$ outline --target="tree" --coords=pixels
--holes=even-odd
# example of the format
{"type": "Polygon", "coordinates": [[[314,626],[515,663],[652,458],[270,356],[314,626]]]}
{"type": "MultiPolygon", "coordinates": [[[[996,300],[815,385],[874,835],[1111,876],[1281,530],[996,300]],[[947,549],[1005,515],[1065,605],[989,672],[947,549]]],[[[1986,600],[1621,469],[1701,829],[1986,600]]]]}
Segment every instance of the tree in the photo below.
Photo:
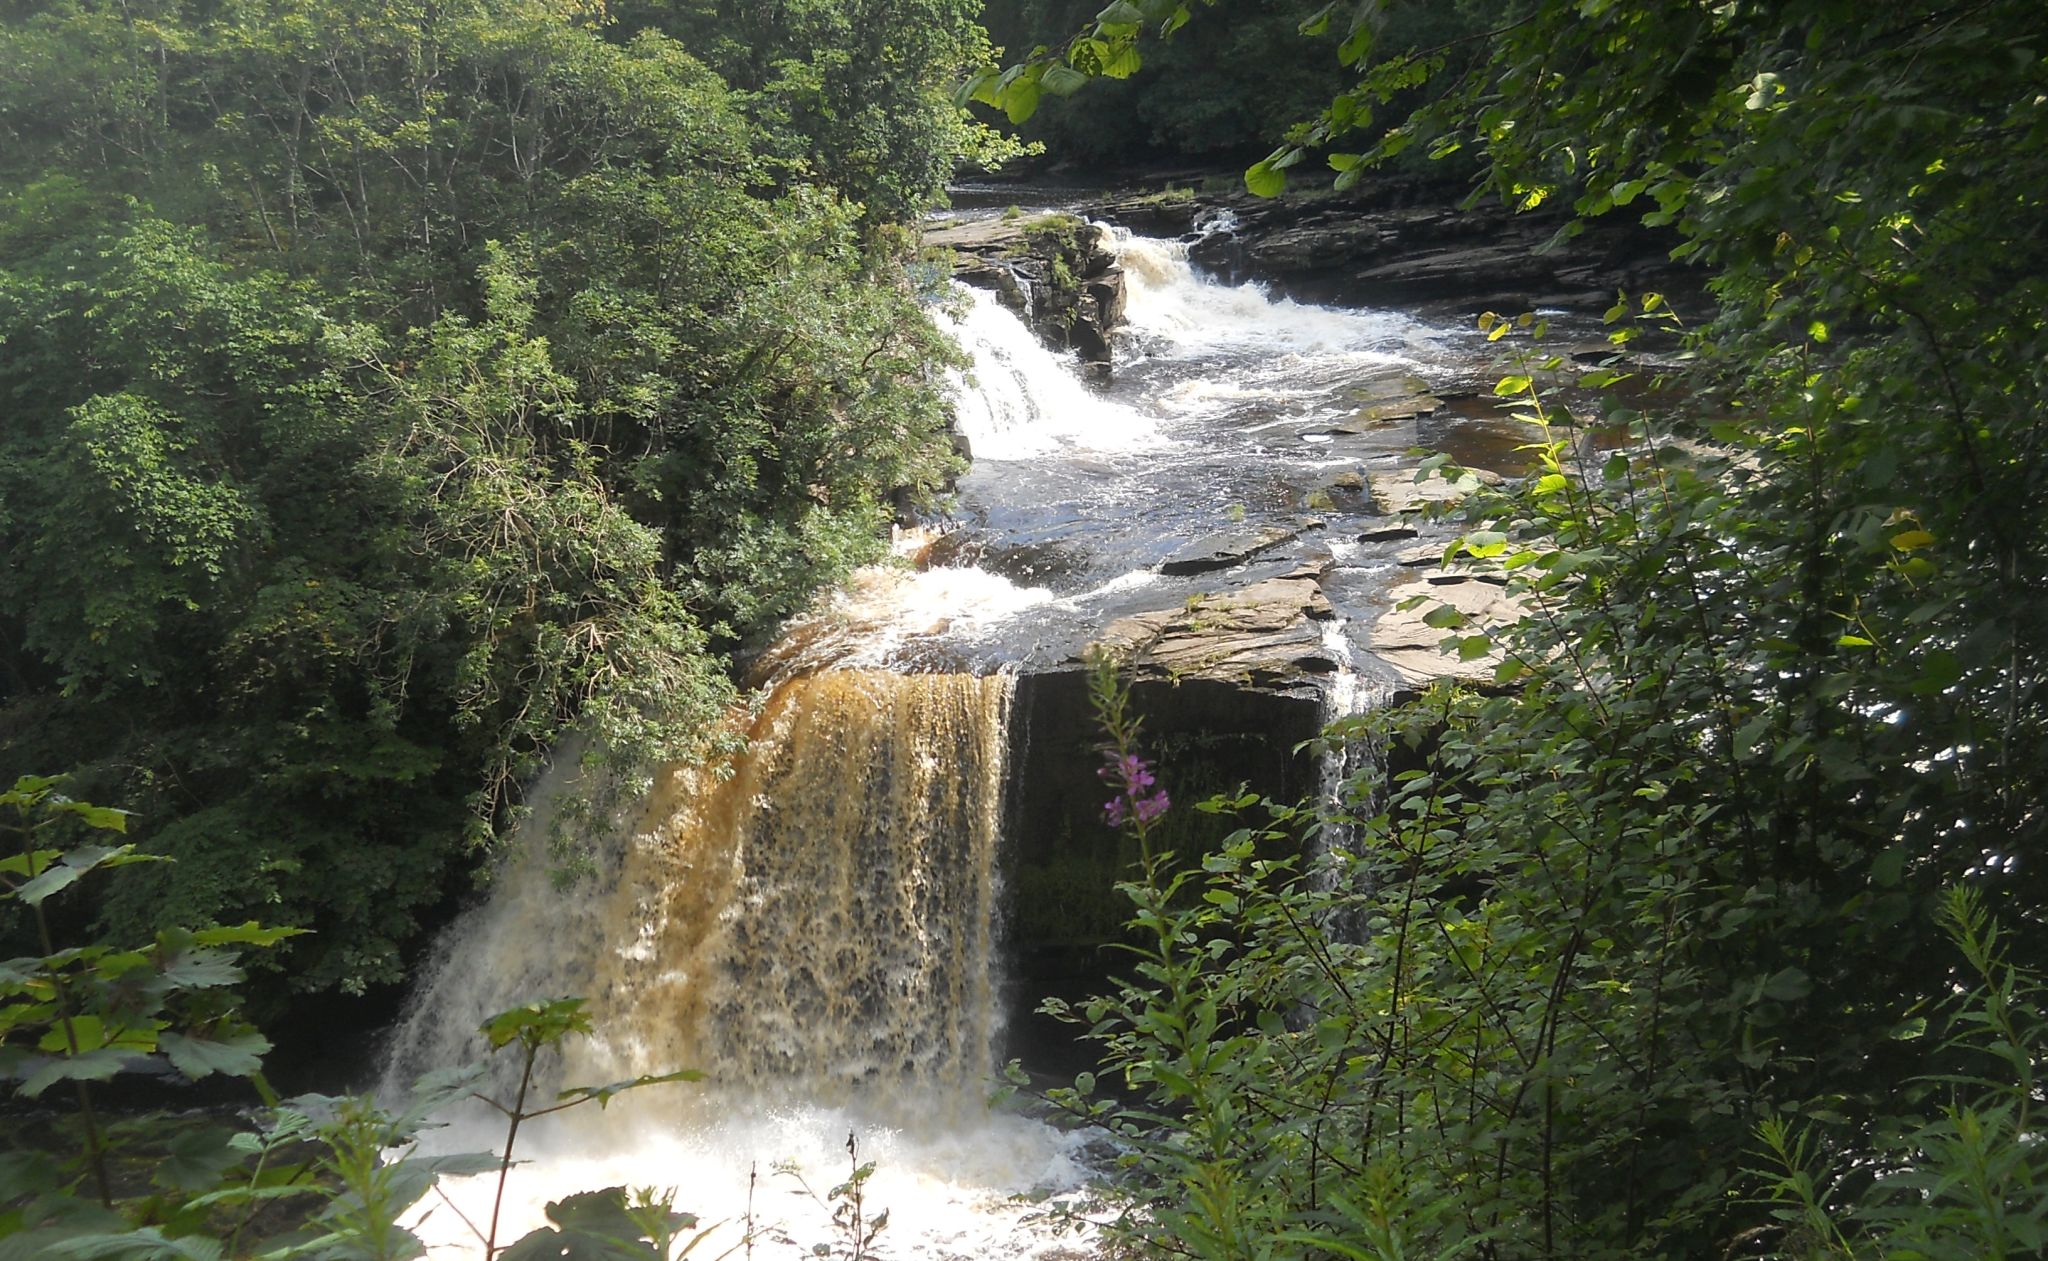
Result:
{"type": "MultiPolygon", "coordinates": [[[[134,803],[141,845],[179,859],[131,881],[105,907],[110,932],[247,917],[320,930],[274,953],[300,989],[390,983],[458,872],[517,816],[518,790],[572,725],[627,778],[699,749],[733,693],[727,656],[849,566],[878,554],[890,496],[930,494],[953,463],[935,376],[951,353],[918,306],[884,222],[931,192],[928,170],[867,150],[871,170],[905,177],[898,200],[855,205],[794,132],[765,134],[744,99],[672,37],[571,2],[496,0],[364,11],[319,4],[131,4],[38,0],[0,24],[0,380],[11,414],[0,451],[0,764],[79,766],[81,790],[134,803]]],[[[874,145],[907,143],[956,116],[943,101],[903,98],[874,145]]]]}
{"type": "MultiPolygon", "coordinates": [[[[1377,58],[1375,8],[1340,33],[1358,80],[1246,176],[1253,191],[1275,193],[1318,152],[1346,186],[1403,150],[1477,153],[1487,189],[1526,209],[1551,201],[1676,227],[1717,304],[1690,341],[1689,403],[1652,412],[1615,400],[1600,419],[1633,427],[1632,449],[1581,461],[1585,424],[1548,396],[1565,363],[1538,344],[1499,390],[1552,432],[1527,483],[1470,505],[1459,553],[1533,602],[1493,695],[1450,693],[1385,718],[1419,763],[1394,786],[1352,785],[1362,847],[1339,874],[1291,886],[1254,829],[1221,855],[1186,932],[1215,943],[1215,978],[1161,978],[1091,1013],[1166,1116],[1193,1099],[1256,1124],[1188,1137],[1146,1168],[1156,1185],[1203,1175],[1198,1224],[1260,1248],[1317,1243],[1354,1256],[1402,1242],[1536,1257],[1878,1250],[1919,1197],[1869,1187],[1935,1185],[1957,1150],[1938,1120],[2006,1109],[2030,1087],[1972,1077],[1973,1047],[1926,1036],[1929,1019],[1978,983],[1977,1021],[2006,1002],[1946,945],[1945,890],[1971,889],[2009,926],[2016,958],[2040,957],[2042,884],[2044,547],[2022,524],[2040,516],[2048,249],[2034,229],[2048,184],[2048,32],[2036,5],[1867,6],[1812,0],[1697,5],[1531,0],[1505,9],[1476,68],[1384,131],[1372,111],[1446,69],[1449,48],[1377,58]],[[1204,1001],[1270,1076],[1188,1075],[1187,1055],[1145,1021],[1204,1001]],[[1757,1145],[1772,1135],[1806,1180],[1807,1217],[1751,1201],[1757,1145]],[[1281,1179],[1261,1160],[1281,1149],[1328,1154],[1328,1181],[1281,1179]],[[1195,1167],[1186,1154],[1214,1138],[1222,1154],[1195,1167]]],[[[981,99],[1026,113],[1037,95],[1128,68],[1144,34],[1203,16],[1183,5],[1119,4],[1055,51],[970,83],[981,99]]],[[[2037,1183],[1987,1178],[1975,1225],[2026,1219],[2037,1183]]],[[[1447,649],[1490,646],[1446,609],[1447,649]]],[[[1663,305],[1621,301],[1608,318],[1620,322],[1663,305]]],[[[1943,1236],[1964,1253],[1975,1227],[1943,1236]]]]}

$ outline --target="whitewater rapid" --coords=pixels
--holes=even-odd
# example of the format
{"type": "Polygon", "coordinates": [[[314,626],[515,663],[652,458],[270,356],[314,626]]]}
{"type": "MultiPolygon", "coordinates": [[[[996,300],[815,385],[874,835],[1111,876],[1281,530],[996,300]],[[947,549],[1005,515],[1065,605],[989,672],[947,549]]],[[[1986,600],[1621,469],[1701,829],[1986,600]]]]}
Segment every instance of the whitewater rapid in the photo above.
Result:
{"type": "MultiPolygon", "coordinates": [[[[474,1028],[489,1012],[544,996],[586,995],[597,1034],[544,1065],[547,1090],[687,1067],[706,1071],[705,1082],[659,1086],[523,1128],[500,1243],[542,1224],[549,1200],[612,1185],[665,1189],[715,1231],[698,1255],[756,1242],[805,1249],[835,1240],[828,1189],[847,1177],[849,1135],[876,1171],[865,1187],[868,1214],[888,1209],[887,1252],[931,1261],[1088,1256],[1087,1246],[1044,1207],[1086,1186],[1088,1138],[988,1105],[1001,1052],[998,854],[1011,670],[1069,657],[1115,615],[1178,604],[1204,580],[1166,577],[1159,560],[1222,523],[1297,522],[1317,501],[1327,465],[1393,463],[1417,438],[1407,431],[1368,435],[1334,460],[1329,427],[1357,412],[1360,386],[1443,360],[1452,338],[1401,314],[1311,307],[1198,275],[1181,244],[1116,233],[1112,241],[1127,280],[1127,312],[1113,381],[1093,385],[990,294],[958,287],[937,316],[971,360],[949,383],[973,457],[951,533],[911,541],[932,564],[865,569],[797,620],[756,667],[772,683],[759,706],[733,716],[750,752],[726,765],[665,770],[647,799],[595,820],[562,812],[579,773],[568,756],[531,797],[537,809],[487,898],[446,933],[394,1036],[383,1093],[395,1100],[413,1076],[482,1054],[474,1028]],[[545,835],[564,826],[587,829],[579,845],[596,877],[565,887],[550,874],[545,835]]],[[[418,1227],[435,1257],[480,1256],[472,1225],[489,1219],[494,1177],[455,1179],[424,1205],[418,1227]]],[[[1333,718],[1383,695],[1339,621],[1328,625],[1333,718]]],[[[502,1119],[481,1104],[449,1111],[425,1142],[434,1151],[489,1150],[503,1140],[502,1119]]],[[[1384,563],[1344,544],[1352,572],[1384,563]]]]}

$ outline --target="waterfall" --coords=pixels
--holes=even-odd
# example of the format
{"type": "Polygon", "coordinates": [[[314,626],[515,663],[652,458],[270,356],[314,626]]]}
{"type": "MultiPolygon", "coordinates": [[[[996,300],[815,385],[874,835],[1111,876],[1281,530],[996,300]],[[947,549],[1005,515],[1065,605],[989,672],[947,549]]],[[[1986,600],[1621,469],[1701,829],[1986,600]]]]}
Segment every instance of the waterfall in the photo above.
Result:
{"type": "MultiPolygon", "coordinates": [[[[1181,245],[1116,233],[1129,296],[1114,379],[1093,385],[991,294],[958,287],[940,316],[972,363],[952,378],[957,424],[976,460],[959,486],[968,544],[923,553],[986,564],[864,569],[791,624],[755,667],[768,684],[757,706],[732,717],[746,752],[714,765],[664,768],[626,812],[591,819],[561,808],[580,794],[570,755],[532,793],[533,813],[484,899],[445,934],[393,1039],[384,1087],[483,1055],[474,1027],[489,1013],[539,998],[583,994],[596,1032],[545,1067],[544,1090],[694,1067],[708,1080],[655,1087],[523,1127],[506,1210],[510,1238],[539,1224],[545,1203],[570,1192],[620,1185],[679,1187],[678,1207],[728,1225],[699,1255],[727,1253],[744,1221],[808,1246],[832,1241],[830,1207],[815,1212],[768,1171],[794,1161],[817,1189],[844,1181],[848,1132],[878,1169],[866,1191],[890,1215],[889,1252],[925,1261],[1072,1256],[1090,1249],[1011,1196],[1065,1192],[1086,1181],[1080,1137],[986,1107],[983,1096],[998,1054],[997,859],[1003,794],[1044,790],[1007,781],[1012,683],[1003,670],[1086,643],[1112,617],[1176,604],[1218,579],[1160,573],[1162,552],[1218,527],[1292,523],[1329,462],[1393,457],[1368,444],[1335,453],[1331,424],[1354,417],[1364,389],[1440,354],[1441,333],[1395,313],[1309,307],[1199,276],[1181,245]],[[548,839],[567,830],[595,874],[566,885],[551,877],[548,839]]],[[[480,1254],[459,1218],[488,1219],[493,1180],[457,1180],[419,1225],[435,1257],[480,1254]]],[[[1326,717],[1336,721],[1378,705],[1387,693],[1333,620],[1326,717]]],[[[504,1120],[482,1108],[451,1113],[426,1145],[434,1151],[479,1151],[503,1142],[504,1120]]],[[[1323,764],[1323,796],[1330,803],[1379,751],[1351,741],[1323,764]]],[[[1354,840],[1336,826],[1319,839],[1330,880],[1354,840]]]]}
{"type": "Polygon", "coordinates": [[[1433,347],[1433,337],[1411,317],[1393,312],[1321,307],[1273,297],[1259,284],[1225,285],[1198,273],[1190,261],[1187,243],[1139,236],[1119,228],[1111,228],[1111,244],[1126,275],[1128,327],[1142,345],[1150,344],[1154,350],[1193,355],[1234,350],[1256,350],[1283,355],[1338,356],[1345,367],[1411,363],[1413,353],[1433,347]]]}
{"type": "Polygon", "coordinates": [[[1107,399],[1079,379],[1069,358],[1055,354],[993,294],[955,283],[952,312],[941,321],[972,359],[971,377],[953,374],[957,428],[968,438],[976,461],[1019,461],[1075,448],[1103,452],[1140,451],[1157,447],[1164,441],[1154,420],[1128,406],[1107,399]]]}
{"type": "Polygon", "coordinates": [[[630,934],[602,959],[594,1003],[602,1044],[619,1076],[697,1066],[724,1088],[840,1101],[864,1094],[912,1092],[920,1101],[978,1099],[994,1065],[995,867],[1011,678],[833,670],[780,683],[757,719],[747,755],[728,768],[675,770],[657,792],[645,833],[627,860],[622,886],[632,903],[617,909],[630,934]]]}
{"type": "MultiPolygon", "coordinates": [[[[1357,882],[1346,874],[1347,860],[1357,853],[1358,829],[1345,819],[1371,816],[1384,798],[1387,763],[1386,743],[1377,735],[1358,734],[1332,741],[1321,754],[1318,772],[1318,803],[1327,817],[1309,840],[1310,880],[1323,891],[1368,894],[1371,889],[1355,887],[1357,882]]],[[[1324,647],[1338,667],[1323,679],[1323,725],[1326,729],[1369,713],[1391,702],[1394,690],[1392,680],[1378,671],[1358,671],[1353,648],[1340,620],[1333,619],[1322,626],[1324,647]]],[[[1363,926],[1353,914],[1337,914],[1328,923],[1337,938],[1356,940],[1363,926]]]]}
{"type": "Polygon", "coordinates": [[[399,1100],[413,1081],[430,1072],[483,1059],[489,1051],[477,1028],[491,1014],[536,998],[587,994],[595,981],[598,947],[608,932],[610,891],[627,852],[628,820],[568,808],[573,798],[604,797],[595,774],[580,766],[581,741],[566,742],[525,797],[528,816],[515,832],[484,899],[441,935],[397,1023],[387,1036],[384,1063],[376,1093],[385,1100],[399,1100]],[[558,839],[587,856],[593,869],[574,883],[556,879],[552,854],[558,839]],[[547,949],[542,943],[586,943],[579,949],[547,949]]]}
{"type": "MultiPolygon", "coordinates": [[[[538,1226],[547,1200],[609,1185],[680,1185],[678,1207],[727,1223],[724,1250],[744,1220],[807,1244],[831,1240],[830,1208],[788,1197],[793,1181],[756,1186],[775,1169],[797,1164],[819,1191],[844,1180],[848,1133],[878,1165],[869,1211],[892,1209],[896,1248],[930,1259],[987,1255],[999,1247],[1030,1257],[1051,1239],[1010,1196],[1073,1187],[1085,1177],[1071,1139],[1037,1122],[990,1112],[984,1103],[997,1054],[996,869],[1012,677],[846,669],[782,678],[746,721],[747,751],[722,764],[666,769],[634,819],[623,819],[599,852],[597,878],[558,888],[537,840],[571,773],[566,766],[540,784],[522,846],[487,895],[448,932],[394,1037],[386,1089],[411,1073],[480,1057],[474,1028],[488,1012],[538,998],[583,993],[596,1031],[547,1068],[546,1090],[695,1067],[707,1080],[641,1090],[603,1109],[567,1111],[521,1130],[522,1167],[510,1182],[506,1238],[538,1226]]],[[[481,1250],[462,1222],[488,1219],[494,1179],[454,1179],[445,1205],[428,1204],[417,1227],[435,1256],[471,1257],[481,1250]]],[[[480,1150],[503,1141],[503,1119],[481,1109],[452,1113],[424,1145],[434,1151],[480,1150]]]]}

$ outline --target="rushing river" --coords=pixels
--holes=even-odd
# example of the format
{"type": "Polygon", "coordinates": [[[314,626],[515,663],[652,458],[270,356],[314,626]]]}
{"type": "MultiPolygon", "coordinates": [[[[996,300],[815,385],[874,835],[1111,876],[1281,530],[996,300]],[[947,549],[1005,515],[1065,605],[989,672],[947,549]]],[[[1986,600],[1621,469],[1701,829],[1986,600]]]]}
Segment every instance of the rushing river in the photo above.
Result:
{"type": "MultiPolygon", "coordinates": [[[[539,1225],[548,1199],[610,1185],[673,1187],[678,1205],[722,1226],[700,1254],[723,1254],[750,1221],[767,1256],[835,1241],[829,1209],[808,1195],[844,1180],[849,1132],[878,1170],[865,1189],[868,1214],[887,1208],[889,1254],[930,1259],[1088,1256],[1086,1240],[1045,1221],[1041,1201],[1084,1185],[1083,1138],[985,1105],[1001,1049],[997,854],[1012,672],[1069,658],[1117,615],[1180,605],[1217,576],[1162,577],[1160,561],[1217,530],[1318,520],[1330,567],[1324,587],[1342,615],[1327,635],[1336,712],[1374,689],[1357,631],[1385,597],[1394,548],[1354,541],[1374,507],[1342,474],[1397,469],[1412,448],[1472,441],[1455,416],[1350,428],[1363,400],[1472,382],[1486,366],[1482,339],[1395,313],[1301,306],[1197,276],[1181,244],[1117,235],[1130,300],[1113,382],[1093,387],[987,293],[958,289],[944,317],[974,362],[956,385],[960,421],[977,457],[931,569],[862,573],[772,655],[783,680],[747,722],[751,751],[730,766],[666,773],[645,805],[592,831],[600,876],[559,891],[539,860],[518,861],[450,932],[394,1039],[385,1089],[480,1053],[472,1032],[485,1013],[544,995],[588,994],[599,1033],[549,1069],[553,1083],[602,1081],[685,1066],[707,1069],[707,1083],[659,1087],[528,1127],[509,1187],[502,1241],[539,1225]]],[[[421,1231],[441,1257],[480,1255],[468,1222],[488,1221],[495,1179],[480,1176],[429,1200],[421,1231]]],[[[436,1150],[485,1150],[502,1140],[502,1124],[482,1108],[456,1113],[429,1141],[436,1150]]],[[[550,819],[551,778],[537,796],[536,836],[550,819]]]]}

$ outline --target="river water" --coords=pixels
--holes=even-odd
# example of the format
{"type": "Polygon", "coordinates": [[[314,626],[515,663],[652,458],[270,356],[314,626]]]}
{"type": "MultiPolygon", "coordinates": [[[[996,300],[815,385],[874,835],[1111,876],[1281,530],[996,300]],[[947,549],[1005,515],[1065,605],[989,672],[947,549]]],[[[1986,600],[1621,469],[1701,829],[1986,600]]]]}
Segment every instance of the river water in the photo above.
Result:
{"type": "MultiPolygon", "coordinates": [[[[1096,388],[985,292],[957,289],[942,318],[974,360],[953,386],[976,459],[928,568],[864,571],[797,625],[768,659],[778,678],[761,708],[740,716],[751,750],[727,766],[664,772],[647,802],[589,829],[599,877],[558,889],[539,858],[517,859],[446,937],[393,1039],[384,1092],[395,1097],[414,1074],[478,1056],[474,1028],[488,1012],[546,995],[587,994],[598,1033],[545,1067],[550,1087],[697,1066],[710,1081],[646,1090],[527,1127],[508,1191],[501,1242],[541,1224],[548,1200],[609,1185],[666,1188],[717,1232],[696,1254],[716,1256],[739,1244],[749,1223],[764,1256],[841,1241],[824,1194],[847,1175],[849,1134],[877,1171],[864,1187],[867,1215],[888,1209],[887,1255],[933,1259],[1087,1257],[1087,1236],[1048,1218],[1045,1202],[1075,1195],[1089,1177],[1089,1139],[986,1104],[1001,1050],[998,835],[1013,673],[1070,659],[1111,620],[1297,564],[1304,546],[1329,565],[1324,588],[1341,615],[1325,632],[1330,712],[1354,710],[1384,689],[1361,637],[1397,572],[1395,545],[1357,541],[1377,511],[1346,475],[1400,469],[1415,447],[1504,446],[1496,425],[1455,415],[1357,425],[1363,405],[1427,388],[1445,394],[1491,378],[1483,338],[1397,313],[1302,306],[1196,275],[1181,243],[1116,234],[1130,298],[1113,381],[1096,388]],[[1308,525],[1307,543],[1229,575],[1162,576],[1159,563],[1218,530],[1308,525]]],[[[457,1180],[428,1204],[420,1229],[437,1257],[481,1255],[470,1226],[489,1220],[494,1178],[457,1180]]],[[[427,1141],[432,1150],[486,1150],[502,1139],[502,1123],[482,1107],[456,1111],[427,1141]]],[[[536,795],[536,837],[573,772],[567,759],[536,795]]]]}

